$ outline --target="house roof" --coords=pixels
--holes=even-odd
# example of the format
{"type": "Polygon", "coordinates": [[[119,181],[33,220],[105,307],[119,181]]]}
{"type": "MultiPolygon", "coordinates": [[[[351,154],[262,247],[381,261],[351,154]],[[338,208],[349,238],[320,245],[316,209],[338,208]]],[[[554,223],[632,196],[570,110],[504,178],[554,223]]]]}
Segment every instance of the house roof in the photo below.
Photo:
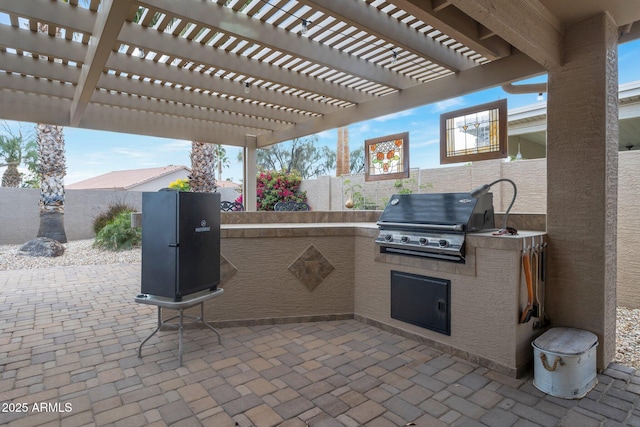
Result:
{"type": "Polygon", "coordinates": [[[130,170],[114,171],[65,186],[66,189],[112,189],[127,190],[145,183],[152,181],[180,170],[191,171],[188,167],[180,165],[168,165],[170,166],[130,170]]]}
{"type": "Polygon", "coordinates": [[[437,1],[395,0],[299,0],[295,1],[233,0],[210,0],[28,1],[0,0],[0,30],[0,118],[234,145],[262,147],[537,75],[563,64],[563,30],[571,24],[606,11],[620,28],[620,43],[640,37],[640,8],[637,2],[617,0],[459,0],[437,1]]]}
{"type": "Polygon", "coordinates": [[[239,188],[241,185],[237,183],[229,181],[223,180],[217,180],[216,182],[216,186],[220,188],[239,188]]]}

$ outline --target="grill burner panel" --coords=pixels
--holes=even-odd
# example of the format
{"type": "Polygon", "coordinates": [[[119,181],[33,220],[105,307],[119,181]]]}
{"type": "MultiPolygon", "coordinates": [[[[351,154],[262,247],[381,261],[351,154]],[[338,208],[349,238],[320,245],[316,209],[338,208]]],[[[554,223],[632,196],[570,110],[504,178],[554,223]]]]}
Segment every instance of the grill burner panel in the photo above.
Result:
{"type": "Polygon", "coordinates": [[[418,232],[407,230],[393,230],[386,229],[381,230],[375,242],[381,245],[382,252],[387,253],[395,253],[421,256],[430,255],[434,257],[454,261],[463,261],[459,255],[463,253],[464,245],[464,234],[418,232]]]}
{"type": "Polygon", "coordinates": [[[374,242],[380,246],[381,253],[392,253],[435,258],[457,262],[464,262],[465,237],[467,232],[491,229],[495,228],[494,218],[493,195],[488,193],[476,198],[467,193],[430,193],[428,194],[415,194],[393,195],[378,222],[380,233],[374,242]]]}

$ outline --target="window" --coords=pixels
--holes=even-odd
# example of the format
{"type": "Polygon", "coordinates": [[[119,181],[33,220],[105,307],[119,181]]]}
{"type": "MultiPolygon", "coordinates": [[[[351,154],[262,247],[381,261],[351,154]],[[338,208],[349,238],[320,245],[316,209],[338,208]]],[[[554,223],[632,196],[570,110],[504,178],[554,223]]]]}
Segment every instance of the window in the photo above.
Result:
{"type": "Polygon", "coordinates": [[[444,114],[440,117],[441,149],[441,164],[505,158],[507,154],[507,100],[498,101],[480,105],[444,114]]]}
{"type": "Polygon", "coordinates": [[[396,134],[383,137],[365,140],[365,181],[408,178],[409,176],[409,135],[407,131],[404,133],[396,134]]]}

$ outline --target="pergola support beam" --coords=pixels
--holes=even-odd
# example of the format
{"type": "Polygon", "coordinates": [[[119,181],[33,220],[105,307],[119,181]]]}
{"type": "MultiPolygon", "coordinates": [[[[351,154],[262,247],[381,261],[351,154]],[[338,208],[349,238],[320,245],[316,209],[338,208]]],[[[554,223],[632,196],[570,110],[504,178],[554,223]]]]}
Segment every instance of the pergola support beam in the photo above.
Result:
{"type": "Polygon", "coordinates": [[[450,3],[494,32],[515,47],[535,60],[546,69],[561,66],[563,62],[562,43],[562,30],[561,25],[538,0],[449,0],[450,3]]]}
{"type": "Polygon", "coordinates": [[[257,158],[256,154],[257,146],[257,138],[253,135],[246,135],[245,140],[245,144],[243,150],[243,165],[244,169],[243,188],[243,203],[246,211],[252,212],[257,210],[257,184],[256,180],[257,174],[257,158]]]}
{"type": "Polygon", "coordinates": [[[133,4],[133,0],[103,0],[94,26],[92,40],[88,48],[70,111],[70,122],[72,126],[78,126],[85,110],[94,92],[97,83],[108,59],[116,43],[119,32],[133,4]]]}

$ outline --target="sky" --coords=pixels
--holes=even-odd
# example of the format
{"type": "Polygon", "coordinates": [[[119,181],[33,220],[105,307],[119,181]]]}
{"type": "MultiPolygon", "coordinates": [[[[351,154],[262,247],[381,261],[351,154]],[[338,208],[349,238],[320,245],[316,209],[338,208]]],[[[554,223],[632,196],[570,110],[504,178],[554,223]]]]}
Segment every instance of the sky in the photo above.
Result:
{"type": "MultiPolygon", "coordinates": [[[[176,165],[190,166],[191,141],[179,140],[65,127],[64,132],[67,169],[65,184],[70,184],[113,171],[176,165]]],[[[409,131],[410,168],[439,168],[439,118],[442,113],[506,98],[510,109],[537,103],[537,94],[509,95],[500,88],[494,88],[358,123],[349,126],[349,140],[351,151],[364,144],[364,140],[409,131]]],[[[640,39],[619,46],[619,84],[640,80],[640,39]]],[[[242,164],[236,160],[241,148],[226,146],[227,156],[231,162],[230,166],[223,170],[222,178],[242,182],[242,164]]],[[[318,133],[318,144],[336,148],[337,129],[318,133]]],[[[35,134],[35,123],[5,121],[14,133],[21,127],[23,134],[35,134]]],[[[546,82],[546,75],[518,83],[546,82]]],[[[5,170],[0,167],[0,174],[5,170]]]]}

